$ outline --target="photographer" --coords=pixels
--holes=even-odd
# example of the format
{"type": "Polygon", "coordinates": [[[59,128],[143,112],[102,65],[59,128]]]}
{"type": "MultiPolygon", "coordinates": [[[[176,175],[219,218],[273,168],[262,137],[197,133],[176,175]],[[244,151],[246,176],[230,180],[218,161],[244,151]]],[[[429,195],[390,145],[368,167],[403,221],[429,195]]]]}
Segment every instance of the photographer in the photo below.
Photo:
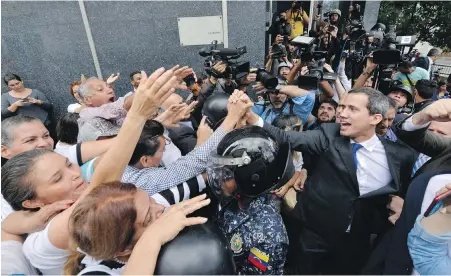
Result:
{"type": "Polygon", "coordinates": [[[271,35],[273,40],[273,44],[275,43],[279,43],[281,42],[277,40],[278,36],[279,35],[283,37],[284,36],[290,36],[291,34],[291,26],[287,21],[287,14],[286,12],[282,12],[279,14],[280,15],[275,17],[271,26],[268,31],[271,35]]]}
{"type": "MultiPolygon", "coordinates": [[[[222,79],[214,76],[224,75],[226,71],[227,67],[227,63],[221,61],[212,66],[212,73],[204,84],[200,88],[194,85],[189,87],[193,94],[192,100],[197,101],[198,103],[194,112],[193,111],[193,116],[197,122],[200,122],[202,118],[201,110],[202,110],[204,103],[213,93],[220,92],[226,93],[230,95],[232,92],[240,86],[228,76],[222,79]]],[[[247,79],[244,81],[252,81],[252,77],[255,75],[250,74],[245,77],[247,79]]]]}
{"type": "Polygon", "coordinates": [[[253,87],[258,90],[257,94],[265,93],[265,98],[269,101],[258,102],[251,108],[253,112],[257,114],[265,121],[270,124],[271,124],[276,117],[282,114],[289,115],[296,115],[305,123],[313,107],[315,99],[315,95],[309,91],[300,88],[294,85],[286,85],[287,82],[285,77],[279,75],[279,86],[274,90],[269,90],[265,89],[261,82],[257,82],[253,87]]]}
{"type": "Polygon", "coordinates": [[[414,67],[411,61],[404,61],[399,64],[398,69],[399,72],[395,74],[393,80],[398,80],[402,82],[403,84],[408,86],[413,90],[415,87],[416,82],[421,79],[429,80],[429,76],[428,71],[420,67],[414,67]]]}
{"type": "Polygon", "coordinates": [[[303,10],[301,1],[294,0],[292,3],[292,8],[286,11],[287,19],[287,20],[291,27],[291,30],[290,39],[292,39],[298,36],[302,36],[304,33],[304,27],[307,27],[309,23],[309,18],[306,12],[303,10]]]}

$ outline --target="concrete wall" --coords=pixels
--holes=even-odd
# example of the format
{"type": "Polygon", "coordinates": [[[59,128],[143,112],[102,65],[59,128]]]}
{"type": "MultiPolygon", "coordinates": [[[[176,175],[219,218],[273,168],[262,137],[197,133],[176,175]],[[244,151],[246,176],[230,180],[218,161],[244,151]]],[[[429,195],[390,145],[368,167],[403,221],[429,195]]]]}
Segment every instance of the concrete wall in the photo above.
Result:
{"type": "MultiPolygon", "coordinates": [[[[2,76],[8,72],[19,74],[24,80],[26,87],[39,89],[45,93],[55,106],[55,111],[57,118],[65,113],[67,105],[75,101],[68,93],[70,82],[79,79],[81,73],[94,77],[96,73],[78,2],[56,1],[48,2],[2,1],[1,50],[2,76]]],[[[112,73],[120,72],[121,76],[115,86],[117,95],[121,96],[131,90],[128,74],[135,70],[151,71],[161,66],[168,67],[175,64],[191,65],[199,74],[202,70],[203,58],[196,53],[203,46],[180,46],[178,34],[177,17],[188,17],[222,15],[222,1],[182,1],[146,2],[86,1],[85,6],[102,73],[105,79],[112,73]]],[[[229,47],[246,45],[248,52],[243,59],[251,61],[251,65],[263,64],[264,54],[265,12],[265,1],[251,1],[241,2],[231,1],[227,3],[228,13],[229,47]]],[[[2,92],[7,92],[7,87],[2,83],[2,92]]]]}

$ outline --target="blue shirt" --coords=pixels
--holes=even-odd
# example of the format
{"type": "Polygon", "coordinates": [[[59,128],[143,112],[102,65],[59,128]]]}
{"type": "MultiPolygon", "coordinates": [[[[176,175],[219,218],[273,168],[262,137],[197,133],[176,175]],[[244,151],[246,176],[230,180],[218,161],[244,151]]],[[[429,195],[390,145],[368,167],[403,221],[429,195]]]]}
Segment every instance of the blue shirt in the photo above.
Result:
{"type": "MultiPolygon", "coordinates": [[[[409,74],[408,75],[413,85],[415,85],[418,80],[424,79],[428,80],[430,79],[428,71],[420,67],[415,67],[415,71],[409,74]]],[[[400,72],[396,73],[393,79],[394,80],[398,80],[402,82],[403,84],[412,88],[405,74],[400,72]]]]}
{"type": "MultiPolygon", "coordinates": [[[[294,102],[293,109],[293,113],[301,119],[303,123],[305,123],[313,108],[315,101],[315,94],[312,92],[305,95],[292,98],[293,104],[294,102]]],[[[260,116],[267,123],[271,124],[277,116],[282,114],[286,115],[290,114],[290,104],[286,103],[282,109],[276,109],[270,104],[266,106],[266,111],[264,108],[264,102],[258,102],[251,108],[253,112],[260,116]]]]}
{"type": "Polygon", "coordinates": [[[424,218],[423,215],[419,215],[412,230],[411,231],[408,236],[408,247],[415,269],[422,275],[429,275],[433,274],[438,275],[449,275],[451,271],[451,259],[448,255],[448,244],[451,240],[451,232],[440,234],[433,234],[428,232],[420,222],[424,218]]]}

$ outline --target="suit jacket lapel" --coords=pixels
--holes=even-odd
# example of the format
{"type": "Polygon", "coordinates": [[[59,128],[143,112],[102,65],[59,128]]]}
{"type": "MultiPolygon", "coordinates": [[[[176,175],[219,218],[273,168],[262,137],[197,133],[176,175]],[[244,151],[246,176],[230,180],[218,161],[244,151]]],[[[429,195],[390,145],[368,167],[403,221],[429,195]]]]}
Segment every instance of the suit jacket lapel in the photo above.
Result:
{"type": "Polygon", "coordinates": [[[397,191],[399,191],[401,186],[400,173],[400,161],[397,155],[397,151],[395,145],[396,144],[391,143],[384,138],[378,136],[378,137],[381,141],[385,149],[386,154],[389,168],[393,180],[389,185],[397,191]]]}
{"type": "Polygon", "coordinates": [[[352,181],[352,185],[351,185],[356,192],[356,194],[359,194],[359,187],[357,179],[355,166],[352,153],[352,149],[351,144],[349,138],[341,137],[339,137],[335,139],[335,146],[338,151],[339,151],[341,160],[342,160],[347,170],[352,181]]]}

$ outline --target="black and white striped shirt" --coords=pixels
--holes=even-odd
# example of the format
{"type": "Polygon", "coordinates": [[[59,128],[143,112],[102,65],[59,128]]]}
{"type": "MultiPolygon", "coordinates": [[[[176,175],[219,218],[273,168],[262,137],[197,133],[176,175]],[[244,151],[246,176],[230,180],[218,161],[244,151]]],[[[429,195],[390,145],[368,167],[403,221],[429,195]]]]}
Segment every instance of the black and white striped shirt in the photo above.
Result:
{"type": "Polygon", "coordinates": [[[199,176],[190,179],[183,183],[171,188],[155,194],[151,196],[157,203],[162,205],[167,208],[171,205],[178,203],[184,200],[189,199],[201,194],[202,191],[206,188],[206,184],[202,176],[203,175],[197,175],[199,176]]]}
{"type": "MultiPolygon", "coordinates": [[[[200,174],[206,170],[207,164],[210,154],[217,146],[226,134],[226,133],[222,128],[218,128],[208,140],[203,144],[184,156],[183,156],[173,163],[165,167],[160,167],[139,169],[128,165],[123,175],[121,181],[125,183],[131,183],[144,190],[151,196],[174,187],[182,192],[181,185],[179,189],[175,187],[181,183],[188,182],[190,179],[195,178],[199,181],[200,174]]],[[[185,198],[185,186],[183,183],[183,198],[185,198]]],[[[181,196],[181,192],[177,193],[181,196]]],[[[205,183],[201,184],[205,186],[205,183]]]]}

